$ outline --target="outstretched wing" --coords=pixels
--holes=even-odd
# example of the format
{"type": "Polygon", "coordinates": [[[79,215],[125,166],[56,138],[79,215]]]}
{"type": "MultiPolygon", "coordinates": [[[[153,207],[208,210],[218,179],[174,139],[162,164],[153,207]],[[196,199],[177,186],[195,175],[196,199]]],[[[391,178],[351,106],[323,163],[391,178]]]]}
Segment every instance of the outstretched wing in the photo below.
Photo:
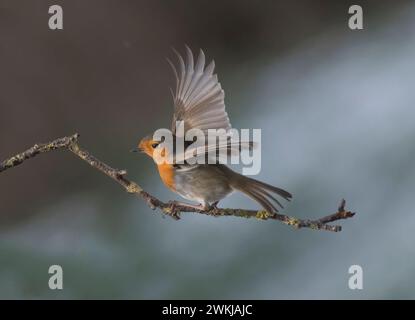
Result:
{"type": "Polygon", "coordinates": [[[172,132],[176,135],[176,121],[183,121],[184,125],[184,132],[190,129],[196,128],[202,130],[206,135],[208,129],[225,129],[227,132],[231,127],[228,116],[225,110],[224,97],[224,93],[219,82],[216,74],[213,74],[215,65],[213,60],[209,65],[205,67],[205,55],[201,49],[195,65],[192,52],[186,45],[186,64],[178,52],[175,51],[178,57],[179,63],[178,71],[170,60],[168,60],[173,69],[176,79],[176,88],[173,94],[175,108],[172,123],[172,132]]]}

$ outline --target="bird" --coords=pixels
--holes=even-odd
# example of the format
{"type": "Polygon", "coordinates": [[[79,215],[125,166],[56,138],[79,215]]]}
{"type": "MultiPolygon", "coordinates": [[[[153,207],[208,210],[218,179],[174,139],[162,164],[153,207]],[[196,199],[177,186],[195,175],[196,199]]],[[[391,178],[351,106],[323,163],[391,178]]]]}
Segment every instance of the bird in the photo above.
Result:
{"type": "MultiPolygon", "coordinates": [[[[172,163],[165,162],[156,164],[161,179],[167,188],[184,198],[198,204],[171,201],[172,205],[183,205],[201,210],[209,210],[216,208],[220,201],[234,192],[241,192],[256,202],[270,214],[278,213],[278,207],[283,208],[282,204],[276,197],[277,195],[288,201],[293,197],[288,191],[238,173],[229,168],[225,163],[200,163],[192,164],[184,163],[178,164],[173,161],[172,163]]],[[[194,60],[192,50],[186,45],[186,60],[175,50],[178,60],[178,69],[168,58],[167,60],[173,70],[176,80],[176,89],[171,91],[173,99],[174,109],[172,123],[172,134],[177,136],[176,125],[179,121],[184,125],[184,133],[191,129],[198,129],[205,133],[210,129],[223,129],[226,133],[232,128],[228,115],[225,109],[224,92],[216,74],[214,74],[215,64],[214,59],[205,67],[205,55],[201,48],[196,63],[194,60]]],[[[161,144],[161,139],[154,139],[154,135],[148,135],[140,140],[137,147],[133,151],[144,153],[154,159],[156,150],[161,144]]],[[[225,147],[228,151],[236,146],[227,141],[225,146],[214,147],[215,151],[225,147]]],[[[164,148],[162,152],[175,152],[175,148],[164,148]]],[[[236,145],[241,151],[242,144],[236,145]]],[[[254,146],[249,142],[249,147],[254,146]]]]}

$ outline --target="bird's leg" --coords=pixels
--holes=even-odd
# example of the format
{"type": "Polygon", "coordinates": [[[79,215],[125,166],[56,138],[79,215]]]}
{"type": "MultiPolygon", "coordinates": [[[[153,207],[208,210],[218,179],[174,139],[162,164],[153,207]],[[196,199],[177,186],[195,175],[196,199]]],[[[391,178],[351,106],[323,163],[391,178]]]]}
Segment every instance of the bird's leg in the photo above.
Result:
{"type": "Polygon", "coordinates": [[[217,206],[219,202],[220,201],[217,201],[213,202],[210,206],[208,203],[208,209],[206,210],[211,211],[211,213],[215,216],[219,216],[218,212],[218,208],[217,206]]]}
{"type": "Polygon", "coordinates": [[[169,210],[168,214],[172,216],[173,218],[177,220],[180,219],[180,210],[176,207],[179,205],[181,205],[181,203],[179,203],[176,201],[169,201],[168,203],[169,207],[168,205],[169,210]]]}
{"type": "Polygon", "coordinates": [[[194,204],[187,203],[173,200],[168,202],[169,213],[173,218],[178,219],[180,218],[179,213],[180,215],[180,209],[177,207],[184,207],[193,208],[197,210],[204,211],[208,211],[214,216],[218,216],[217,212],[218,208],[217,205],[219,201],[214,202],[210,205],[206,202],[203,204],[194,205],[194,204]]]}
{"type": "Polygon", "coordinates": [[[219,201],[216,201],[211,204],[211,208],[216,209],[218,209],[217,204],[218,206],[219,201]]]}

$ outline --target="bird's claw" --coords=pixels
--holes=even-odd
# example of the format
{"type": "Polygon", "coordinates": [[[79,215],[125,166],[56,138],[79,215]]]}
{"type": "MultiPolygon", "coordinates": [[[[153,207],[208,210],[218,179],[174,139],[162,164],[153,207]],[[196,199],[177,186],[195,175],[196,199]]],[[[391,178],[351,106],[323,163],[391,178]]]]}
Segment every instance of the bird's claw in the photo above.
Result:
{"type": "Polygon", "coordinates": [[[216,217],[221,215],[219,213],[219,208],[217,206],[219,201],[218,201],[216,202],[215,202],[210,205],[208,210],[212,213],[212,215],[216,217]]]}
{"type": "Polygon", "coordinates": [[[168,208],[167,206],[166,210],[167,208],[166,213],[171,216],[176,220],[179,220],[180,218],[180,211],[177,207],[178,205],[176,201],[169,201],[168,204],[168,208]]]}

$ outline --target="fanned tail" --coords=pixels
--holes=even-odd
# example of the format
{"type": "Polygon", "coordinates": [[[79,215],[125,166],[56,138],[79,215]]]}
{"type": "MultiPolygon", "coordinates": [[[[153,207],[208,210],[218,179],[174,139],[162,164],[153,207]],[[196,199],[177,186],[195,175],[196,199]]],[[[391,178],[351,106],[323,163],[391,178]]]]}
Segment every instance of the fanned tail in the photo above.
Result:
{"type": "Polygon", "coordinates": [[[283,208],[283,206],[279,200],[274,196],[276,195],[280,196],[289,202],[293,196],[290,193],[282,189],[251,178],[246,177],[237,173],[233,172],[234,174],[231,185],[234,189],[242,192],[252,199],[259,203],[264,209],[270,213],[278,212],[277,206],[283,208]]]}

